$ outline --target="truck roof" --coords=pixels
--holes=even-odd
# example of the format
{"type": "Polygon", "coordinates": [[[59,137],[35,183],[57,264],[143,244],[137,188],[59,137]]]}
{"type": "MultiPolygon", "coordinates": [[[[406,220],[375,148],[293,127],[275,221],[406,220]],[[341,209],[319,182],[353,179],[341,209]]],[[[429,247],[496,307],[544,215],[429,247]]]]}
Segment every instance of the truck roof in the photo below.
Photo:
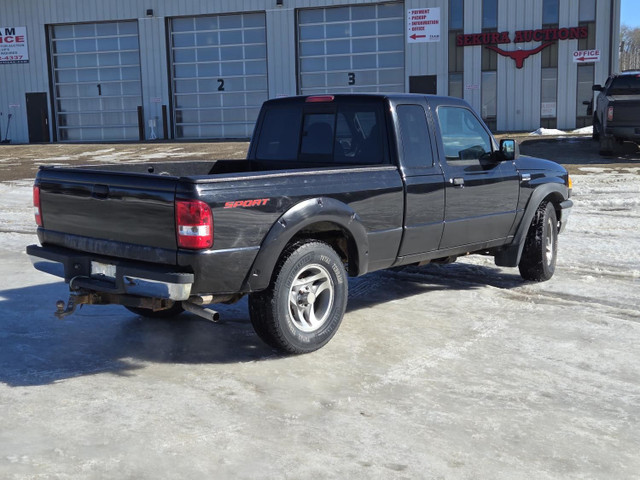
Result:
{"type": "Polygon", "coordinates": [[[432,104],[440,104],[444,103],[453,104],[468,105],[465,101],[459,98],[428,94],[408,93],[356,93],[340,94],[324,93],[326,94],[304,95],[281,97],[268,100],[265,105],[275,103],[279,104],[286,103],[301,103],[305,102],[313,103],[307,99],[316,99],[315,102],[320,103],[324,102],[329,103],[335,101],[345,100],[349,101],[358,100],[371,100],[378,101],[387,100],[393,103],[400,103],[403,101],[415,101],[421,98],[428,98],[432,104]]]}

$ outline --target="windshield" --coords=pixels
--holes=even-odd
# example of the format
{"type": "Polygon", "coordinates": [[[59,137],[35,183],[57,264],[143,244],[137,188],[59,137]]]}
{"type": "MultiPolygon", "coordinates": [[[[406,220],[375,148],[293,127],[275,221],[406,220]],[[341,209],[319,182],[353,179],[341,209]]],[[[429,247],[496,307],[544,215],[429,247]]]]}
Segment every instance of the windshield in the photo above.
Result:
{"type": "Polygon", "coordinates": [[[636,75],[625,75],[614,78],[609,88],[608,95],[623,95],[640,94],[640,74],[636,75]]]}

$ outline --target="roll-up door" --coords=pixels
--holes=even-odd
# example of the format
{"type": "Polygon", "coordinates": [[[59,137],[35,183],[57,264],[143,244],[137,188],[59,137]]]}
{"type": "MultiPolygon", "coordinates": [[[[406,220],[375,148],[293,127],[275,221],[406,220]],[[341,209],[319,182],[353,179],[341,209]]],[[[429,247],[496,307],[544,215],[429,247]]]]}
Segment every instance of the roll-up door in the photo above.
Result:
{"type": "Polygon", "coordinates": [[[404,59],[404,4],[400,2],[384,4],[314,9],[302,9],[298,11],[298,68],[299,76],[298,87],[301,94],[311,94],[327,92],[343,93],[348,92],[405,92],[404,59]]]}
{"type": "Polygon", "coordinates": [[[268,97],[265,25],[265,13],[240,14],[172,18],[171,23],[170,48],[173,97],[173,121],[175,138],[250,138],[261,105],[268,97]]]}
{"type": "Polygon", "coordinates": [[[54,94],[56,132],[58,141],[96,141],[139,140],[139,133],[137,108],[141,103],[141,83],[138,26],[136,21],[55,25],[49,28],[52,75],[54,94]]]}

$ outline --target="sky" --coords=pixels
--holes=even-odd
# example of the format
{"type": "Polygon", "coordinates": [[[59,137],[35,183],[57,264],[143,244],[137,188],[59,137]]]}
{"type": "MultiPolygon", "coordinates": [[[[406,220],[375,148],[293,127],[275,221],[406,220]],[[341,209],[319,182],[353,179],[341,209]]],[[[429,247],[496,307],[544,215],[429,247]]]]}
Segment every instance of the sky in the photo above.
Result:
{"type": "Polygon", "coordinates": [[[621,0],[621,23],[633,28],[634,27],[640,27],[640,2],[637,0],[621,0]]]}

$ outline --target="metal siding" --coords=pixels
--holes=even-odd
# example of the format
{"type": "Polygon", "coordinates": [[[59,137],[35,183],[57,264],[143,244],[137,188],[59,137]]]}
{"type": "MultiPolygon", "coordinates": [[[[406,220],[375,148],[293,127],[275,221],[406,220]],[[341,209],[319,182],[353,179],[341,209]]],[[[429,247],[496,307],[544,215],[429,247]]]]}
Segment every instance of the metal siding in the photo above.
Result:
{"type": "MultiPolygon", "coordinates": [[[[482,46],[468,46],[464,48],[464,76],[463,80],[464,98],[480,116],[481,110],[481,84],[482,46]],[[468,90],[466,86],[472,86],[468,90]]],[[[482,3],[477,0],[464,0],[464,33],[479,33],[482,29],[482,3]]]]}
{"type": "MultiPolygon", "coordinates": [[[[572,53],[578,48],[578,40],[567,40],[558,42],[558,100],[564,99],[563,102],[558,101],[557,110],[557,128],[562,129],[574,129],[576,125],[576,112],[577,64],[573,62],[572,53]],[[564,58],[566,61],[560,61],[564,58]]],[[[577,26],[579,22],[579,0],[569,0],[564,2],[560,2],[559,9],[559,26],[577,26]]]]}
{"type": "Polygon", "coordinates": [[[267,53],[267,64],[269,95],[272,98],[281,95],[296,95],[296,75],[295,66],[296,62],[295,35],[295,12],[293,8],[282,8],[267,10],[266,15],[267,53]]]}
{"type": "MultiPolygon", "coordinates": [[[[540,124],[541,55],[537,54],[526,59],[522,69],[516,69],[514,60],[498,55],[498,109],[497,126],[498,130],[507,130],[520,131],[535,130],[540,124]]],[[[512,42],[515,31],[542,28],[542,0],[526,0],[525,4],[501,0],[499,11],[498,27],[499,31],[509,31],[512,42]]],[[[527,42],[529,43],[509,44],[502,47],[507,50],[514,50],[520,48],[525,50],[536,48],[540,42],[527,42]]]]}
{"type": "Polygon", "coordinates": [[[154,16],[153,18],[141,18],[138,23],[139,27],[142,83],[142,98],[145,121],[145,135],[147,139],[151,139],[151,129],[148,124],[150,119],[156,120],[155,134],[157,138],[161,138],[163,130],[162,119],[162,105],[169,105],[167,70],[167,60],[166,47],[165,24],[164,18],[154,16]],[[151,100],[161,98],[160,104],[151,100]]]}
{"type": "MultiPolygon", "coordinates": [[[[267,18],[267,50],[269,95],[294,94],[296,90],[295,59],[295,23],[294,8],[301,8],[378,3],[370,0],[286,0],[284,7],[275,7],[275,0],[222,0],[214,2],[207,0],[115,0],[108,1],[69,0],[2,0],[3,26],[27,26],[30,63],[0,65],[0,111],[4,111],[1,128],[4,139],[9,104],[20,104],[15,108],[9,135],[14,143],[28,142],[25,97],[26,92],[50,92],[46,47],[45,25],[50,24],[139,19],[143,92],[146,121],[160,112],[160,104],[151,104],[150,99],[159,97],[168,105],[168,77],[164,17],[249,11],[265,11],[267,18]],[[154,18],[146,18],[146,8],[154,8],[154,18]]],[[[527,59],[522,70],[516,70],[511,59],[498,56],[498,129],[536,129],[539,125],[540,67],[539,55],[527,59]]],[[[406,75],[438,74],[438,93],[445,93],[448,73],[447,52],[448,0],[436,0],[426,3],[421,0],[406,0],[404,9],[428,6],[441,7],[442,39],[438,44],[413,44],[406,47],[405,57],[406,75]]],[[[577,47],[577,40],[559,42],[558,85],[558,128],[570,128],[575,125],[576,67],[570,55],[577,47]]],[[[603,82],[607,77],[610,54],[615,70],[617,66],[617,33],[609,39],[610,1],[614,2],[614,25],[619,25],[620,0],[597,0],[597,47],[601,49],[602,59],[595,66],[596,82],[603,82]]],[[[532,29],[540,26],[542,0],[500,0],[499,17],[499,30],[532,29]]],[[[481,84],[481,47],[465,47],[464,86],[481,84]]],[[[465,0],[465,33],[481,32],[481,0],[465,0]]],[[[560,27],[578,25],[578,0],[562,0],[560,4],[560,27]]],[[[465,97],[475,109],[480,110],[480,90],[464,90],[465,97]]],[[[162,134],[159,122],[155,133],[162,134]]]]}
{"type": "Polygon", "coordinates": [[[440,34],[441,38],[440,42],[407,43],[406,39],[407,33],[405,30],[405,73],[406,83],[405,88],[408,93],[409,89],[409,77],[420,75],[437,75],[437,93],[443,95],[447,95],[448,85],[448,38],[447,34],[448,26],[448,0],[436,0],[430,1],[427,6],[423,0],[405,0],[405,28],[407,23],[406,14],[407,10],[427,7],[432,8],[440,7],[440,34]]]}

